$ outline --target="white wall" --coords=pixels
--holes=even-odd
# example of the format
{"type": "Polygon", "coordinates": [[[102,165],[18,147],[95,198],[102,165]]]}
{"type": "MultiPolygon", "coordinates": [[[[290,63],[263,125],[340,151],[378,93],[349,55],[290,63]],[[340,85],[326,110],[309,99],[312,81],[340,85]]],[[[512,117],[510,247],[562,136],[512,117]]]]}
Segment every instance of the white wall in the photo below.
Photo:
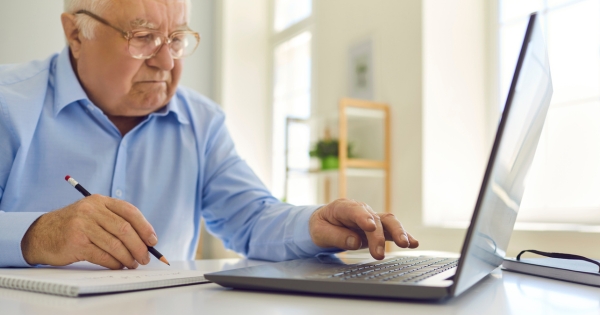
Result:
{"type": "Polygon", "coordinates": [[[64,37],[60,20],[60,14],[62,13],[63,1],[59,0],[21,0],[17,1],[0,1],[0,64],[11,63],[19,63],[37,59],[45,59],[52,53],[60,51],[64,46],[64,37]]]}
{"type": "Polygon", "coordinates": [[[216,54],[218,54],[217,39],[219,35],[215,26],[218,19],[216,16],[216,4],[217,0],[193,0],[191,13],[190,28],[200,34],[201,38],[200,44],[195,53],[184,60],[185,64],[181,84],[191,88],[212,99],[216,99],[217,95],[216,90],[215,77],[218,70],[215,64],[216,54]]]}
{"type": "Polygon", "coordinates": [[[234,140],[239,154],[245,160],[264,183],[269,187],[271,182],[271,146],[270,90],[268,84],[268,72],[270,68],[269,39],[269,34],[268,0],[222,0],[221,5],[221,45],[219,91],[221,103],[227,115],[227,126],[234,140]]]}
{"type": "Polygon", "coordinates": [[[489,153],[488,146],[486,112],[490,85],[488,81],[489,73],[487,11],[487,2],[478,0],[454,0],[444,1],[424,0],[423,29],[423,209],[425,223],[429,225],[459,225],[466,226],[471,218],[472,211],[464,211],[474,207],[489,153]]]}
{"type": "MultiPolygon", "coordinates": [[[[226,123],[236,146],[238,153],[248,164],[262,181],[270,188],[271,180],[271,117],[268,79],[269,59],[269,35],[268,0],[223,0],[214,3],[216,35],[214,40],[213,83],[214,99],[220,102],[226,114],[226,123]]],[[[202,253],[198,258],[238,257],[234,252],[225,250],[221,241],[211,236],[204,230],[202,234],[202,253]]]]}

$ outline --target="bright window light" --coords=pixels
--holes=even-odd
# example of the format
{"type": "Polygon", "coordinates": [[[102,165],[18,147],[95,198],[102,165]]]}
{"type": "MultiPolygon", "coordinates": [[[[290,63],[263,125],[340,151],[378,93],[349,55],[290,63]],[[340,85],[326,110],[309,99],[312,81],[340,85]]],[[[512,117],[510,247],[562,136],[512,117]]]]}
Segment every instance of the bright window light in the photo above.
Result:
{"type": "MultiPolygon", "coordinates": [[[[287,158],[292,167],[308,169],[308,150],[310,130],[300,125],[294,125],[290,128],[286,127],[287,118],[308,119],[311,113],[311,69],[312,65],[311,46],[312,36],[310,32],[304,32],[274,47],[273,106],[273,194],[278,197],[285,196],[286,160],[286,128],[287,128],[289,149],[287,158]]],[[[296,192],[303,187],[309,188],[304,183],[295,188],[296,192]]]]}
{"type": "Polygon", "coordinates": [[[542,223],[560,225],[600,225],[600,144],[600,0],[556,0],[538,1],[500,0],[500,88],[503,106],[514,69],[530,11],[540,10],[542,14],[542,26],[545,30],[554,88],[554,94],[540,142],[530,173],[517,224],[542,223]]]}
{"type": "Polygon", "coordinates": [[[275,0],[275,9],[274,28],[277,33],[310,16],[312,13],[312,0],[275,0]]]}

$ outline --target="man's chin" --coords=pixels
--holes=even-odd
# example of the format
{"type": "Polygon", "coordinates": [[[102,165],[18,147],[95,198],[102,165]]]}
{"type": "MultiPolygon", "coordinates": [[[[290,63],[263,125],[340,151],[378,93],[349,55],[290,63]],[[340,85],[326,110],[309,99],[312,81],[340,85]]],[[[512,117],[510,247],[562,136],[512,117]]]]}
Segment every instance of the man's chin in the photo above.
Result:
{"type": "Polygon", "coordinates": [[[158,111],[166,106],[171,99],[165,95],[147,97],[140,101],[135,103],[132,109],[136,112],[148,114],[158,111]]]}

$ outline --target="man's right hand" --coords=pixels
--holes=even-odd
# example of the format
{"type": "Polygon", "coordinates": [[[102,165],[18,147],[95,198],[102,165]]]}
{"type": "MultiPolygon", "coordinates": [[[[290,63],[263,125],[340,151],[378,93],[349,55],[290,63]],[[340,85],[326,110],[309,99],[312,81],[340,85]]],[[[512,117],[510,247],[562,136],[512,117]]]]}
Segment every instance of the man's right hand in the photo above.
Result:
{"type": "Polygon", "coordinates": [[[100,195],[93,195],[82,199],[66,207],[43,215],[31,225],[22,240],[21,247],[24,258],[30,265],[41,264],[61,266],[80,261],[88,261],[112,269],[121,269],[125,267],[132,269],[149,263],[150,257],[146,246],[154,246],[158,242],[154,229],[136,207],[127,202],[100,195]]]}

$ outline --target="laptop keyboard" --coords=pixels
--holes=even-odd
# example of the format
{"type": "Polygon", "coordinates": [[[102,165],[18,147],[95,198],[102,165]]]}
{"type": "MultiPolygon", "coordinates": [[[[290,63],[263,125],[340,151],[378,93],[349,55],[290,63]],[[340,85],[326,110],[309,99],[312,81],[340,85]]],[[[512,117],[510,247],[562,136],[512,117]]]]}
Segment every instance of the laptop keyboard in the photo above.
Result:
{"type": "Polygon", "coordinates": [[[459,259],[452,258],[430,257],[419,256],[421,257],[396,257],[385,260],[372,262],[364,264],[348,265],[335,271],[335,272],[329,275],[323,275],[322,278],[337,279],[344,281],[395,282],[406,283],[416,283],[443,272],[456,267],[459,259]]]}

